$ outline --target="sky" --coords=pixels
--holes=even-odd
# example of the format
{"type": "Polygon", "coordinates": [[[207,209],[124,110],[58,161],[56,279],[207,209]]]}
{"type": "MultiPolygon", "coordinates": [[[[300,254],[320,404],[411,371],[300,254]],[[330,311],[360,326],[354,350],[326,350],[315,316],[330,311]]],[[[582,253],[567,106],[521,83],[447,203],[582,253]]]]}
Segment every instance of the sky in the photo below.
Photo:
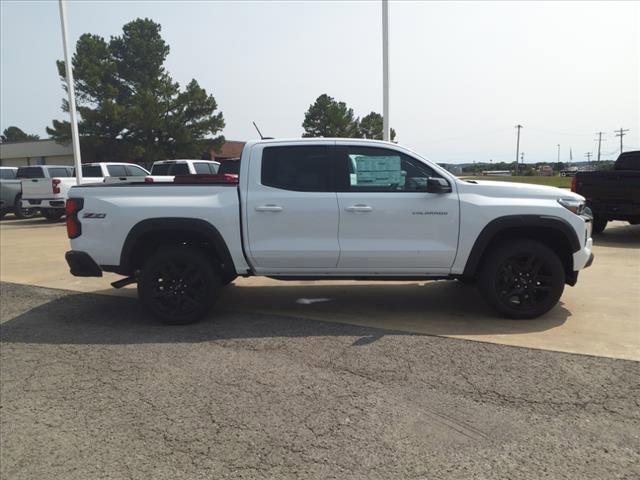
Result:
{"type": "MultiPolygon", "coordinates": [[[[440,164],[515,160],[516,124],[522,124],[520,148],[526,162],[556,161],[559,143],[561,161],[567,161],[571,150],[574,161],[583,161],[587,152],[597,153],[596,132],[603,131],[602,159],[615,159],[620,149],[614,129],[630,129],[623,138],[625,150],[640,148],[640,2],[429,2],[392,0],[389,7],[390,35],[390,121],[401,144],[440,164]]],[[[123,24],[142,16],[162,24],[162,35],[171,48],[165,68],[183,86],[194,77],[217,101],[227,123],[223,133],[228,140],[249,140],[257,136],[251,121],[256,121],[265,136],[288,138],[301,136],[304,113],[322,92],[344,102],[360,117],[372,111],[382,112],[382,62],[381,3],[377,1],[232,1],[113,1],[109,2],[68,0],[67,9],[71,49],[81,34],[89,32],[107,38],[121,34],[123,24]]],[[[68,119],[60,108],[64,94],[54,61],[64,58],[57,0],[39,2],[0,0],[0,129],[14,125],[44,138],[53,119],[68,119]]]]}

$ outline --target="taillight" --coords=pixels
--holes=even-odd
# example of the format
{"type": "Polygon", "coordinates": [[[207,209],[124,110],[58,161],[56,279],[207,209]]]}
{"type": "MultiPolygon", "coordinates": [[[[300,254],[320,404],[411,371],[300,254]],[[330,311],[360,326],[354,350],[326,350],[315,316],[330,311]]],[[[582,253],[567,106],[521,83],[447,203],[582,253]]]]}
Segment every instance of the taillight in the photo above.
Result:
{"type": "Polygon", "coordinates": [[[52,186],[53,194],[57,194],[61,193],[60,186],[61,180],[59,179],[52,179],[52,186]]]}
{"type": "Polygon", "coordinates": [[[67,200],[65,209],[67,233],[69,238],[72,239],[79,237],[81,234],[81,225],[78,216],[79,211],[82,210],[84,202],[82,198],[69,198],[67,200]]]}
{"type": "Polygon", "coordinates": [[[572,192],[576,192],[577,180],[578,179],[574,176],[573,175],[571,182],[571,190],[572,192]]]}

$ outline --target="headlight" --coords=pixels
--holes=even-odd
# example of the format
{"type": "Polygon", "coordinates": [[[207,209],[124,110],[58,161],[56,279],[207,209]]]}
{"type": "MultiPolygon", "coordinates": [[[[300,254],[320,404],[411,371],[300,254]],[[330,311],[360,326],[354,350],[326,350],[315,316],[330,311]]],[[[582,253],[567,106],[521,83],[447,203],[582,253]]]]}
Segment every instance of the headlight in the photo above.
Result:
{"type": "Polygon", "coordinates": [[[583,214],[585,207],[585,202],[581,200],[573,198],[558,198],[558,203],[573,213],[577,215],[583,214]]]}

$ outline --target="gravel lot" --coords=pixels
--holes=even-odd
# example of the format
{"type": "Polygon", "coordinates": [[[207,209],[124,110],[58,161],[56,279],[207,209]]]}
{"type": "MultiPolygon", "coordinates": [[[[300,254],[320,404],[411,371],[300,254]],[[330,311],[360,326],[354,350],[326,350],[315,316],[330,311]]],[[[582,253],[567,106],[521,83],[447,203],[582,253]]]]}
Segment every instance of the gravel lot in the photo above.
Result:
{"type": "Polygon", "coordinates": [[[636,362],[567,354],[268,315],[221,312],[217,320],[183,328],[156,325],[134,300],[3,283],[1,287],[1,440],[0,475],[3,479],[186,478],[365,478],[369,479],[522,478],[640,478],[640,371],[636,362]]]}

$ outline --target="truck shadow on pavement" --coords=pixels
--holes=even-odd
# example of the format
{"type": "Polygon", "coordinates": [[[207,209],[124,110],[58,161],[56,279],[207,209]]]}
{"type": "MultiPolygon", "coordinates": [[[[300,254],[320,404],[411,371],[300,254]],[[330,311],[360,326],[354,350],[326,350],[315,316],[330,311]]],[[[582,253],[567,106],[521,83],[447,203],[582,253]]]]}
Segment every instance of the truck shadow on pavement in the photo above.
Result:
{"type": "Polygon", "coordinates": [[[616,223],[608,227],[601,233],[593,237],[594,244],[597,246],[623,248],[640,249],[640,225],[626,225],[619,222],[616,223]]]}
{"type": "Polygon", "coordinates": [[[545,331],[562,325],[571,314],[561,303],[544,316],[534,320],[516,321],[499,318],[481,300],[475,288],[451,282],[431,282],[424,284],[396,284],[342,285],[292,286],[283,281],[281,286],[231,286],[224,292],[217,307],[208,319],[196,324],[184,326],[168,326],[159,324],[147,314],[136,299],[94,294],[81,294],[3,283],[4,302],[11,302],[12,290],[26,289],[35,290],[33,298],[40,298],[37,292],[43,292],[45,302],[33,307],[3,305],[1,332],[2,342],[44,344],[100,344],[195,343],[219,340],[284,337],[355,336],[354,346],[367,345],[386,335],[480,335],[506,335],[545,331]],[[310,300],[300,304],[299,299],[310,300]]]}

